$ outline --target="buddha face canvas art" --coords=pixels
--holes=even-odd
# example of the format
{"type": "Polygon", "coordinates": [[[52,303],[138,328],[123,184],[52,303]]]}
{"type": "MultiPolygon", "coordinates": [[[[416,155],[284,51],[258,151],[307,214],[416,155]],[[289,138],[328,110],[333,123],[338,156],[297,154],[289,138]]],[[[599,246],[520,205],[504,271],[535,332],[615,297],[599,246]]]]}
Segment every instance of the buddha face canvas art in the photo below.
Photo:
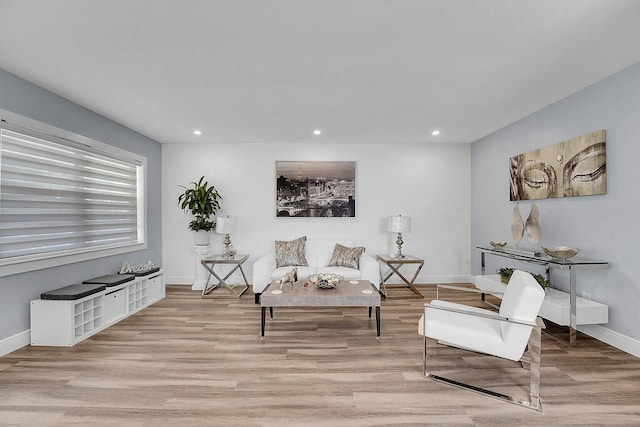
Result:
{"type": "Polygon", "coordinates": [[[606,130],[600,130],[549,146],[514,156],[509,159],[510,185],[510,200],[514,201],[606,194],[606,130]]]}

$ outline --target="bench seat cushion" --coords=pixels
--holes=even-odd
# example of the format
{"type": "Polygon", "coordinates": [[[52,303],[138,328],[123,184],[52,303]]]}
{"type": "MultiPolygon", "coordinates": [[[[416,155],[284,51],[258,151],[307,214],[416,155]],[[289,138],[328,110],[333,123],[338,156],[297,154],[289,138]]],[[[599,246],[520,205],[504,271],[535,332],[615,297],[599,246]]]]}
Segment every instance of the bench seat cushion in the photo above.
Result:
{"type": "Polygon", "coordinates": [[[61,288],[45,292],[41,294],[41,299],[46,300],[76,300],[102,291],[106,289],[106,285],[96,284],[78,284],[74,285],[71,285],[61,288]]]}
{"type": "Polygon", "coordinates": [[[83,281],[83,284],[103,284],[107,287],[115,286],[135,279],[135,274],[117,274],[115,275],[107,275],[94,278],[83,281]]]}

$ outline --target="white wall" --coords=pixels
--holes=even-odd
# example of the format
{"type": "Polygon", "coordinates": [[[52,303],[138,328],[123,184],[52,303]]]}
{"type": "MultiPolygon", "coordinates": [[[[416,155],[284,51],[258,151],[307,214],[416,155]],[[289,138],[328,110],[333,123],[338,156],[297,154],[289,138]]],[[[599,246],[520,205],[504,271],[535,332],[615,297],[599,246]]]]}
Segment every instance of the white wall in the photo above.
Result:
{"type": "MultiPolygon", "coordinates": [[[[469,273],[470,217],[470,148],[468,144],[450,145],[435,144],[325,145],[314,143],[288,144],[265,143],[261,144],[163,144],[162,210],[163,214],[163,264],[167,284],[191,284],[194,278],[195,266],[191,233],[186,229],[190,218],[179,209],[176,199],[181,192],[179,185],[186,185],[204,175],[218,190],[224,198],[223,207],[227,213],[239,216],[239,231],[231,238],[238,252],[251,254],[244,270],[251,276],[253,261],[272,247],[274,240],[285,240],[305,235],[311,238],[348,238],[366,247],[369,254],[388,253],[394,248],[395,236],[386,232],[387,216],[400,213],[412,217],[412,231],[404,235],[403,252],[426,258],[426,262],[418,281],[424,283],[467,281],[469,273]],[[356,202],[357,218],[275,218],[275,164],[276,160],[341,160],[356,161],[356,202]]],[[[218,253],[222,251],[222,236],[215,233],[211,243],[218,253]]]]}
{"type": "MultiPolygon", "coordinates": [[[[592,299],[609,305],[609,323],[603,327],[582,328],[592,335],[640,356],[640,271],[638,243],[640,236],[640,203],[638,197],[638,160],[640,153],[640,63],[625,70],[472,144],[472,245],[485,245],[491,240],[511,240],[510,227],[514,202],[509,202],[508,171],[508,158],[513,155],[556,143],[600,129],[607,130],[607,195],[542,200],[536,201],[540,212],[543,246],[567,245],[581,248],[580,256],[610,261],[609,268],[602,270],[588,270],[577,274],[578,294],[590,293],[592,299]]],[[[554,275],[556,287],[568,290],[568,275],[559,273],[554,275]]],[[[472,272],[477,275],[480,269],[478,253],[472,249],[472,272]]],[[[520,202],[522,215],[526,218],[530,209],[530,202],[520,202]]],[[[487,268],[495,269],[500,266],[495,263],[487,268]]]]}

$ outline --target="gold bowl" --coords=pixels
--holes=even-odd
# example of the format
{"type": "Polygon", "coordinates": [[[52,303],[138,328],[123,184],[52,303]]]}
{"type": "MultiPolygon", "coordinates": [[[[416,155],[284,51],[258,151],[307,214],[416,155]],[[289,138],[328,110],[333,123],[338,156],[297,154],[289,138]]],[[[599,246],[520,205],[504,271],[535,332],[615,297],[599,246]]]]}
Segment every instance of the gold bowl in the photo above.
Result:
{"type": "Polygon", "coordinates": [[[542,247],[543,251],[548,255],[554,258],[564,260],[569,259],[573,257],[579,253],[579,249],[565,246],[559,246],[552,248],[548,248],[542,247]]]}
{"type": "Polygon", "coordinates": [[[501,249],[505,247],[507,243],[508,242],[500,241],[491,241],[489,242],[491,246],[497,249],[501,249]]]}

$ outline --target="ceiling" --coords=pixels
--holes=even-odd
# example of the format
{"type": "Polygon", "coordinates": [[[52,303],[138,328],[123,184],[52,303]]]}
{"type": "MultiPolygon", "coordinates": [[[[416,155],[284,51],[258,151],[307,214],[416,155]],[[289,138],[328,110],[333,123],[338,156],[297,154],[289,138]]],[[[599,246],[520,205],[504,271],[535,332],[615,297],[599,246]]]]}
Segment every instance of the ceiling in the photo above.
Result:
{"type": "Polygon", "coordinates": [[[640,61],[640,0],[211,0],[0,0],[0,67],[162,143],[324,142],[331,143],[465,143],[474,141],[610,75],[640,61]],[[203,131],[199,137],[193,134],[194,128],[203,131]],[[437,128],[441,133],[435,138],[431,132],[437,128]]]}

